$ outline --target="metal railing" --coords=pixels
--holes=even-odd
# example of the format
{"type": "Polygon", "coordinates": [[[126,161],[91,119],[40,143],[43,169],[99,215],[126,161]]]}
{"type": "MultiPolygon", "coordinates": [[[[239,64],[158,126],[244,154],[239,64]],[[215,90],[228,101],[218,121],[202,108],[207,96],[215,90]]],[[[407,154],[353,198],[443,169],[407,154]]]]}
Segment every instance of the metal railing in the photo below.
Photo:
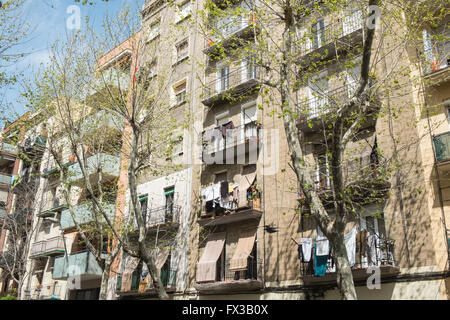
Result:
{"type": "Polygon", "coordinates": [[[260,72],[258,68],[254,64],[250,64],[245,66],[241,66],[221,77],[218,77],[204,86],[202,92],[202,99],[205,100],[209,99],[216,95],[223,94],[227,91],[251,80],[258,80],[260,72]]]}
{"type": "MultiPolygon", "coordinates": [[[[164,269],[160,270],[160,275],[162,283],[165,288],[175,288],[177,280],[177,269],[170,268],[172,269],[164,269]]],[[[142,279],[139,273],[135,271],[132,276],[130,291],[138,291],[142,279]]],[[[123,278],[122,275],[117,277],[116,290],[118,292],[127,292],[122,290],[122,282],[123,278]]],[[[153,281],[152,283],[150,276],[149,276],[146,289],[154,289],[153,281]]]]}
{"type": "MultiPolygon", "coordinates": [[[[358,252],[355,253],[356,257],[356,262],[352,268],[354,270],[367,268],[373,266],[395,266],[394,253],[394,241],[374,234],[376,243],[371,247],[367,241],[366,256],[360,256],[358,260],[358,252]]],[[[310,262],[305,263],[301,263],[302,267],[302,275],[315,276],[314,263],[314,253],[311,256],[310,262]]],[[[336,272],[336,266],[333,254],[330,254],[328,257],[325,274],[328,273],[332,273],[336,272]]]]}
{"type": "Polygon", "coordinates": [[[62,299],[65,293],[62,286],[59,284],[56,283],[48,285],[46,284],[33,287],[29,290],[25,290],[25,300],[37,300],[58,299],[62,299]]]}
{"type": "Polygon", "coordinates": [[[302,101],[297,104],[297,111],[301,118],[306,118],[310,119],[322,116],[336,109],[340,105],[345,102],[352,97],[356,90],[357,89],[356,84],[351,83],[337,88],[333,90],[329,90],[325,92],[315,92],[313,97],[307,99],[302,101]]]}
{"type": "Polygon", "coordinates": [[[11,144],[5,143],[1,143],[0,145],[0,149],[2,152],[6,152],[14,154],[17,154],[18,149],[17,146],[15,146],[11,144]]]}
{"type": "Polygon", "coordinates": [[[428,48],[424,48],[424,56],[422,60],[424,74],[427,75],[442,70],[446,68],[450,65],[450,32],[446,31],[439,34],[438,33],[439,39],[434,39],[430,41],[431,46],[428,48]]]}
{"type": "Polygon", "coordinates": [[[344,37],[354,32],[362,29],[363,25],[362,11],[357,11],[352,14],[345,16],[336,22],[325,24],[321,27],[318,21],[305,36],[301,39],[299,44],[300,48],[300,53],[302,56],[321,48],[330,43],[336,40],[344,37]]]}
{"type": "Polygon", "coordinates": [[[235,271],[229,270],[231,264],[227,264],[225,270],[225,282],[232,282],[250,280],[262,280],[262,275],[263,261],[260,259],[248,258],[247,269],[240,271],[235,271]]]}
{"type": "Polygon", "coordinates": [[[145,221],[147,228],[169,223],[179,223],[181,215],[182,207],[178,205],[173,204],[171,205],[154,208],[148,208],[145,217],[145,221]]]}
{"type": "Polygon", "coordinates": [[[63,239],[61,236],[57,236],[49,239],[35,242],[32,246],[30,256],[44,255],[47,253],[53,252],[55,251],[60,252],[64,252],[64,244],[63,239]]]}
{"type": "Polygon", "coordinates": [[[11,177],[13,176],[7,174],[1,173],[0,174],[0,184],[11,185],[12,183],[12,181],[11,177]]]}
{"type": "Polygon", "coordinates": [[[434,145],[434,149],[435,161],[438,162],[450,159],[450,132],[446,132],[441,134],[433,136],[432,138],[434,145]]]}
{"type": "Polygon", "coordinates": [[[251,121],[249,123],[232,128],[228,129],[223,129],[219,127],[206,131],[202,134],[203,148],[203,152],[209,154],[224,150],[228,148],[247,143],[252,140],[258,140],[259,134],[260,126],[257,121],[251,121]]]}

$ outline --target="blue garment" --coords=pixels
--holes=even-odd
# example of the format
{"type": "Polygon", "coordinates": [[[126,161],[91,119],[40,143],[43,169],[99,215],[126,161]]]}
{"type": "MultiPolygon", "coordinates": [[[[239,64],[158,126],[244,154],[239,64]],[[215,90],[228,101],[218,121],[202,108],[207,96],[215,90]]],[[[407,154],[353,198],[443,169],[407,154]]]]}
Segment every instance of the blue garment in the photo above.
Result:
{"type": "Polygon", "coordinates": [[[328,255],[326,256],[317,256],[316,253],[316,249],[317,245],[315,242],[314,247],[314,275],[317,276],[324,276],[326,272],[327,263],[328,259],[328,255]]]}

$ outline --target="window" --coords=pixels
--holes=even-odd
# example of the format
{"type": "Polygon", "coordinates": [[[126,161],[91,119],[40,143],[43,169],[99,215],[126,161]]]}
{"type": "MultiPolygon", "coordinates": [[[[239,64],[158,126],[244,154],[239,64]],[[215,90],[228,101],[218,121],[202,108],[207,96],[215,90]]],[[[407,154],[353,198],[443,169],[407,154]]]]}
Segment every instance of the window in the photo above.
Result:
{"type": "Polygon", "coordinates": [[[143,196],[139,196],[139,202],[141,207],[141,211],[143,218],[145,224],[146,222],[147,217],[148,199],[148,195],[141,195],[143,196]]]}
{"type": "Polygon", "coordinates": [[[328,81],[326,77],[326,70],[317,76],[308,79],[308,83],[309,113],[309,117],[312,118],[319,116],[325,109],[328,103],[328,99],[327,95],[328,91],[328,81]]]}
{"type": "Polygon", "coordinates": [[[149,63],[148,68],[148,78],[151,78],[157,75],[157,61],[158,60],[154,59],[149,63]]]}
{"type": "Polygon", "coordinates": [[[183,20],[187,17],[190,16],[191,12],[190,5],[190,1],[188,1],[178,6],[176,14],[175,22],[177,23],[183,20]]]}
{"type": "Polygon", "coordinates": [[[150,41],[154,39],[158,36],[159,36],[160,26],[160,21],[157,21],[157,22],[151,25],[148,37],[148,41],[150,41]]]}
{"type": "Polygon", "coordinates": [[[330,182],[328,164],[327,153],[322,153],[324,154],[319,154],[316,159],[317,163],[316,172],[315,184],[318,189],[329,189],[330,187],[330,182]]]}
{"type": "Polygon", "coordinates": [[[323,20],[320,20],[312,26],[312,35],[313,45],[313,49],[317,49],[324,45],[325,43],[325,25],[323,20]]]}
{"type": "Polygon", "coordinates": [[[184,81],[174,86],[175,100],[175,104],[178,105],[184,103],[186,100],[186,81],[184,81]]]}
{"type": "Polygon", "coordinates": [[[257,127],[256,122],[257,118],[256,115],[257,107],[254,103],[252,105],[244,107],[243,106],[242,115],[243,120],[242,122],[244,126],[244,137],[247,138],[253,137],[257,137],[257,127]]]}
{"type": "Polygon", "coordinates": [[[165,199],[165,215],[166,221],[169,220],[169,221],[173,220],[174,208],[174,187],[171,187],[164,189],[165,199]]]}
{"type": "Polygon", "coordinates": [[[173,142],[173,155],[179,155],[183,153],[183,136],[181,135],[177,137],[176,137],[173,142]]]}
{"type": "Polygon", "coordinates": [[[188,39],[183,40],[183,41],[176,45],[176,49],[177,61],[178,62],[188,57],[189,52],[188,39]]]}
{"type": "Polygon", "coordinates": [[[242,80],[244,81],[257,78],[257,71],[255,62],[253,58],[246,58],[242,63],[242,80]]]}
{"type": "Polygon", "coordinates": [[[227,181],[227,172],[225,171],[226,172],[216,173],[215,176],[215,183],[217,183],[227,181]]]}
{"type": "Polygon", "coordinates": [[[229,87],[229,67],[228,65],[226,66],[219,66],[217,73],[216,87],[216,91],[219,92],[227,90],[229,87]]]}

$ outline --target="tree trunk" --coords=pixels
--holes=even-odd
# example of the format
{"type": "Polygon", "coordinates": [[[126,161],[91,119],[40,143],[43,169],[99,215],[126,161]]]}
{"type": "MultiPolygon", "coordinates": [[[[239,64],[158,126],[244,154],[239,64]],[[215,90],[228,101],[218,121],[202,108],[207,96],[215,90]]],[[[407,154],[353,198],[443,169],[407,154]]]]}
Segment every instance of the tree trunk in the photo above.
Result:
{"type": "Polygon", "coordinates": [[[99,300],[107,300],[107,295],[109,276],[110,271],[111,263],[106,261],[105,262],[102,274],[100,290],[99,296],[99,300]]]}
{"type": "Polygon", "coordinates": [[[334,253],[333,257],[335,258],[337,279],[337,283],[341,296],[341,300],[356,300],[357,298],[356,291],[354,285],[352,272],[350,266],[348,259],[347,252],[343,236],[343,232],[335,232],[333,241],[330,241],[334,253]]]}

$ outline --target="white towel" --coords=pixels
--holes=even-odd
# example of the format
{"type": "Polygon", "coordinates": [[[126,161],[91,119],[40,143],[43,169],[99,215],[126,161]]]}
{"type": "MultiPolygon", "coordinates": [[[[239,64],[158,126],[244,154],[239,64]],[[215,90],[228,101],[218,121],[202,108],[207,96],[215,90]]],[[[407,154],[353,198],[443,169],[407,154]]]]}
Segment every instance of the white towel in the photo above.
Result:
{"type": "Polygon", "coordinates": [[[212,185],[201,190],[201,194],[205,201],[210,201],[214,199],[214,190],[212,185]]]}
{"type": "Polygon", "coordinates": [[[357,229],[353,228],[352,229],[349,233],[344,236],[345,248],[346,246],[347,256],[349,261],[350,267],[353,267],[355,263],[356,253],[356,230],[357,229]]]}
{"type": "Polygon", "coordinates": [[[217,199],[221,197],[220,191],[221,185],[221,183],[217,183],[212,186],[213,190],[213,199],[217,199]]]}
{"type": "Polygon", "coordinates": [[[304,262],[309,262],[311,258],[312,244],[312,238],[302,238],[301,241],[302,246],[302,250],[303,258],[304,262]]]}
{"type": "Polygon", "coordinates": [[[325,237],[317,236],[316,241],[317,245],[316,250],[316,256],[328,256],[329,254],[329,242],[327,238],[325,237]]]}

